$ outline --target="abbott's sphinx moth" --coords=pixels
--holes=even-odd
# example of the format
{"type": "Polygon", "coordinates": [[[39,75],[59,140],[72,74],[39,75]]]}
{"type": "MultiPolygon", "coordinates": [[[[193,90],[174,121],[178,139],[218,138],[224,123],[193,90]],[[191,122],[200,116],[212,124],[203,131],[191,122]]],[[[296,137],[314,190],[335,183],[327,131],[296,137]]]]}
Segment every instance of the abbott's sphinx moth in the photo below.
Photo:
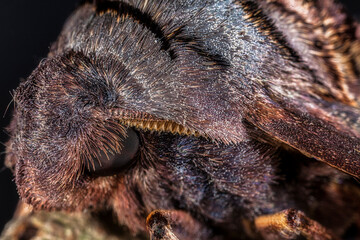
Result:
{"type": "Polygon", "coordinates": [[[359,237],[360,186],[354,179],[360,176],[360,56],[359,25],[346,14],[341,5],[330,0],[301,1],[297,0],[242,0],[228,1],[206,0],[140,0],[100,1],[82,3],[68,20],[48,56],[16,90],[14,96],[15,110],[10,129],[11,138],[7,144],[7,164],[13,168],[19,193],[23,200],[38,209],[77,211],[91,209],[96,212],[111,208],[119,221],[135,233],[149,231],[153,239],[235,239],[260,238],[271,239],[305,237],[309,239],[333,239],[344,236],[352,229],[352,234],[359,237]]]}

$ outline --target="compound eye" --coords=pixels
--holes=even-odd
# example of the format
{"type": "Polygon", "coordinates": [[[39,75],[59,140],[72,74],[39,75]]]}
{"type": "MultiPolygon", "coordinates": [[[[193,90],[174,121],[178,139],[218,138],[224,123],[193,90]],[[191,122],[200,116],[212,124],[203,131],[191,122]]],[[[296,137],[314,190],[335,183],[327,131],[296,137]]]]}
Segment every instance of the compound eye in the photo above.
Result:
{"type": "Polygon", "coordinates": [[[122,146],[121,152],[117,153],[107,152],[101,152],[101,153],[98,159],[94,159],[94,166],[90,168],[90,173],[93,173],[97,175],[106,176],[113,175],[119,172],[124,169],[129,165],[136,155],[139,148],[139,140],[138,136],[135,131],[130,128],[128,128],[125,133],[125,135],[122,141],[122,146]]]}

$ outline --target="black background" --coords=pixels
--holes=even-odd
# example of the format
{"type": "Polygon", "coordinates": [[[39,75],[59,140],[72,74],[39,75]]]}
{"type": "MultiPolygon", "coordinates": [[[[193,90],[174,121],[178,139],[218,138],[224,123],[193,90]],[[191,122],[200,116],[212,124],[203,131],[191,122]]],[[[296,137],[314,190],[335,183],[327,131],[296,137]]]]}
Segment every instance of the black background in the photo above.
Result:
{"type": "MultiPolygon", "coordinates": [[[[12,104],[7,112],[6,109],[11,100],[11,93],[17,86],[21,78],[26,78],[38,64],[40,60],[46,56],[51,42],[55,41],[67,16],[74,10],[77,4],[77,0],[37,0],[33,1],[25,0],[14,0],[10,1],[0,1],[0,75],[1,79],[0,98],[0,117],[1,121],[0,126],[0,139],[1,143],[6,142],[7,136],[4,128],[8,125],[13,106],[12,104]]],[[[1,154],[0,163],[0,233],[5,223],[11,218],[13,213],[18,199],[15,186],[11,172],[7,169],[3,167],[4,154],[1,154]]],[[[352,0],[343,0],[351,13],[355,16],[360,16],[360,2],[352,0]]],[[[0,152],[4,153],[4,148],[2,144],[0,152]]]]}

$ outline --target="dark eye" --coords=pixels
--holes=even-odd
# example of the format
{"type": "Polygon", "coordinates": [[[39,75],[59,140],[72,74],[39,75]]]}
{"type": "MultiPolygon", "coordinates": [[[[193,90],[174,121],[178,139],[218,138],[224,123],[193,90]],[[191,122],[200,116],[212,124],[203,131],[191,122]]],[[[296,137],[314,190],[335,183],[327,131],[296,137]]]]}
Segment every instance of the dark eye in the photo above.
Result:
{"type": "Polygon", "coordinates": [[[92,167],[89,172],[98,175],[112,175],[117,173],[129,165],[131,161],[135,156],[138,150],[139,146],[139,139],[135,131],[130,128],[128,128],[122,142],[123,147],[121,152],[117,153],[107,152],[108,153],[102,152],[99,158],[94,160],[94,168],[92,167]]]}

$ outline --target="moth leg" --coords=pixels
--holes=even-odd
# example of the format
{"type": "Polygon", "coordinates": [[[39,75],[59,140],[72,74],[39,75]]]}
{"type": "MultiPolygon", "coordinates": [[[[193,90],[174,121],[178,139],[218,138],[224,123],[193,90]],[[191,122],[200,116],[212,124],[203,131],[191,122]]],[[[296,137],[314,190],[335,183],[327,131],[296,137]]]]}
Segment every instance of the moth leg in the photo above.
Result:
{"type": "Polygon", "coordinates": [[[307,217],[303,212],[293,209],[289,209],[270,215],[259,216],[255,220],[255,226],[264,238],[265,239],[295,239],[301,235],[307,239],[322,240],[329,240],[338,239],[330,233],[327,229],[317,222],[307,217]]]}
{"type": "Polygon", "coordinates": [[[146,225],[150,235],[150,240],[159,240],[198,239],[205,239],[210,237],[211,233],[209,229],[186,212],[178,210],[155,210],[149,214],[146,220],[146,225]]]}

